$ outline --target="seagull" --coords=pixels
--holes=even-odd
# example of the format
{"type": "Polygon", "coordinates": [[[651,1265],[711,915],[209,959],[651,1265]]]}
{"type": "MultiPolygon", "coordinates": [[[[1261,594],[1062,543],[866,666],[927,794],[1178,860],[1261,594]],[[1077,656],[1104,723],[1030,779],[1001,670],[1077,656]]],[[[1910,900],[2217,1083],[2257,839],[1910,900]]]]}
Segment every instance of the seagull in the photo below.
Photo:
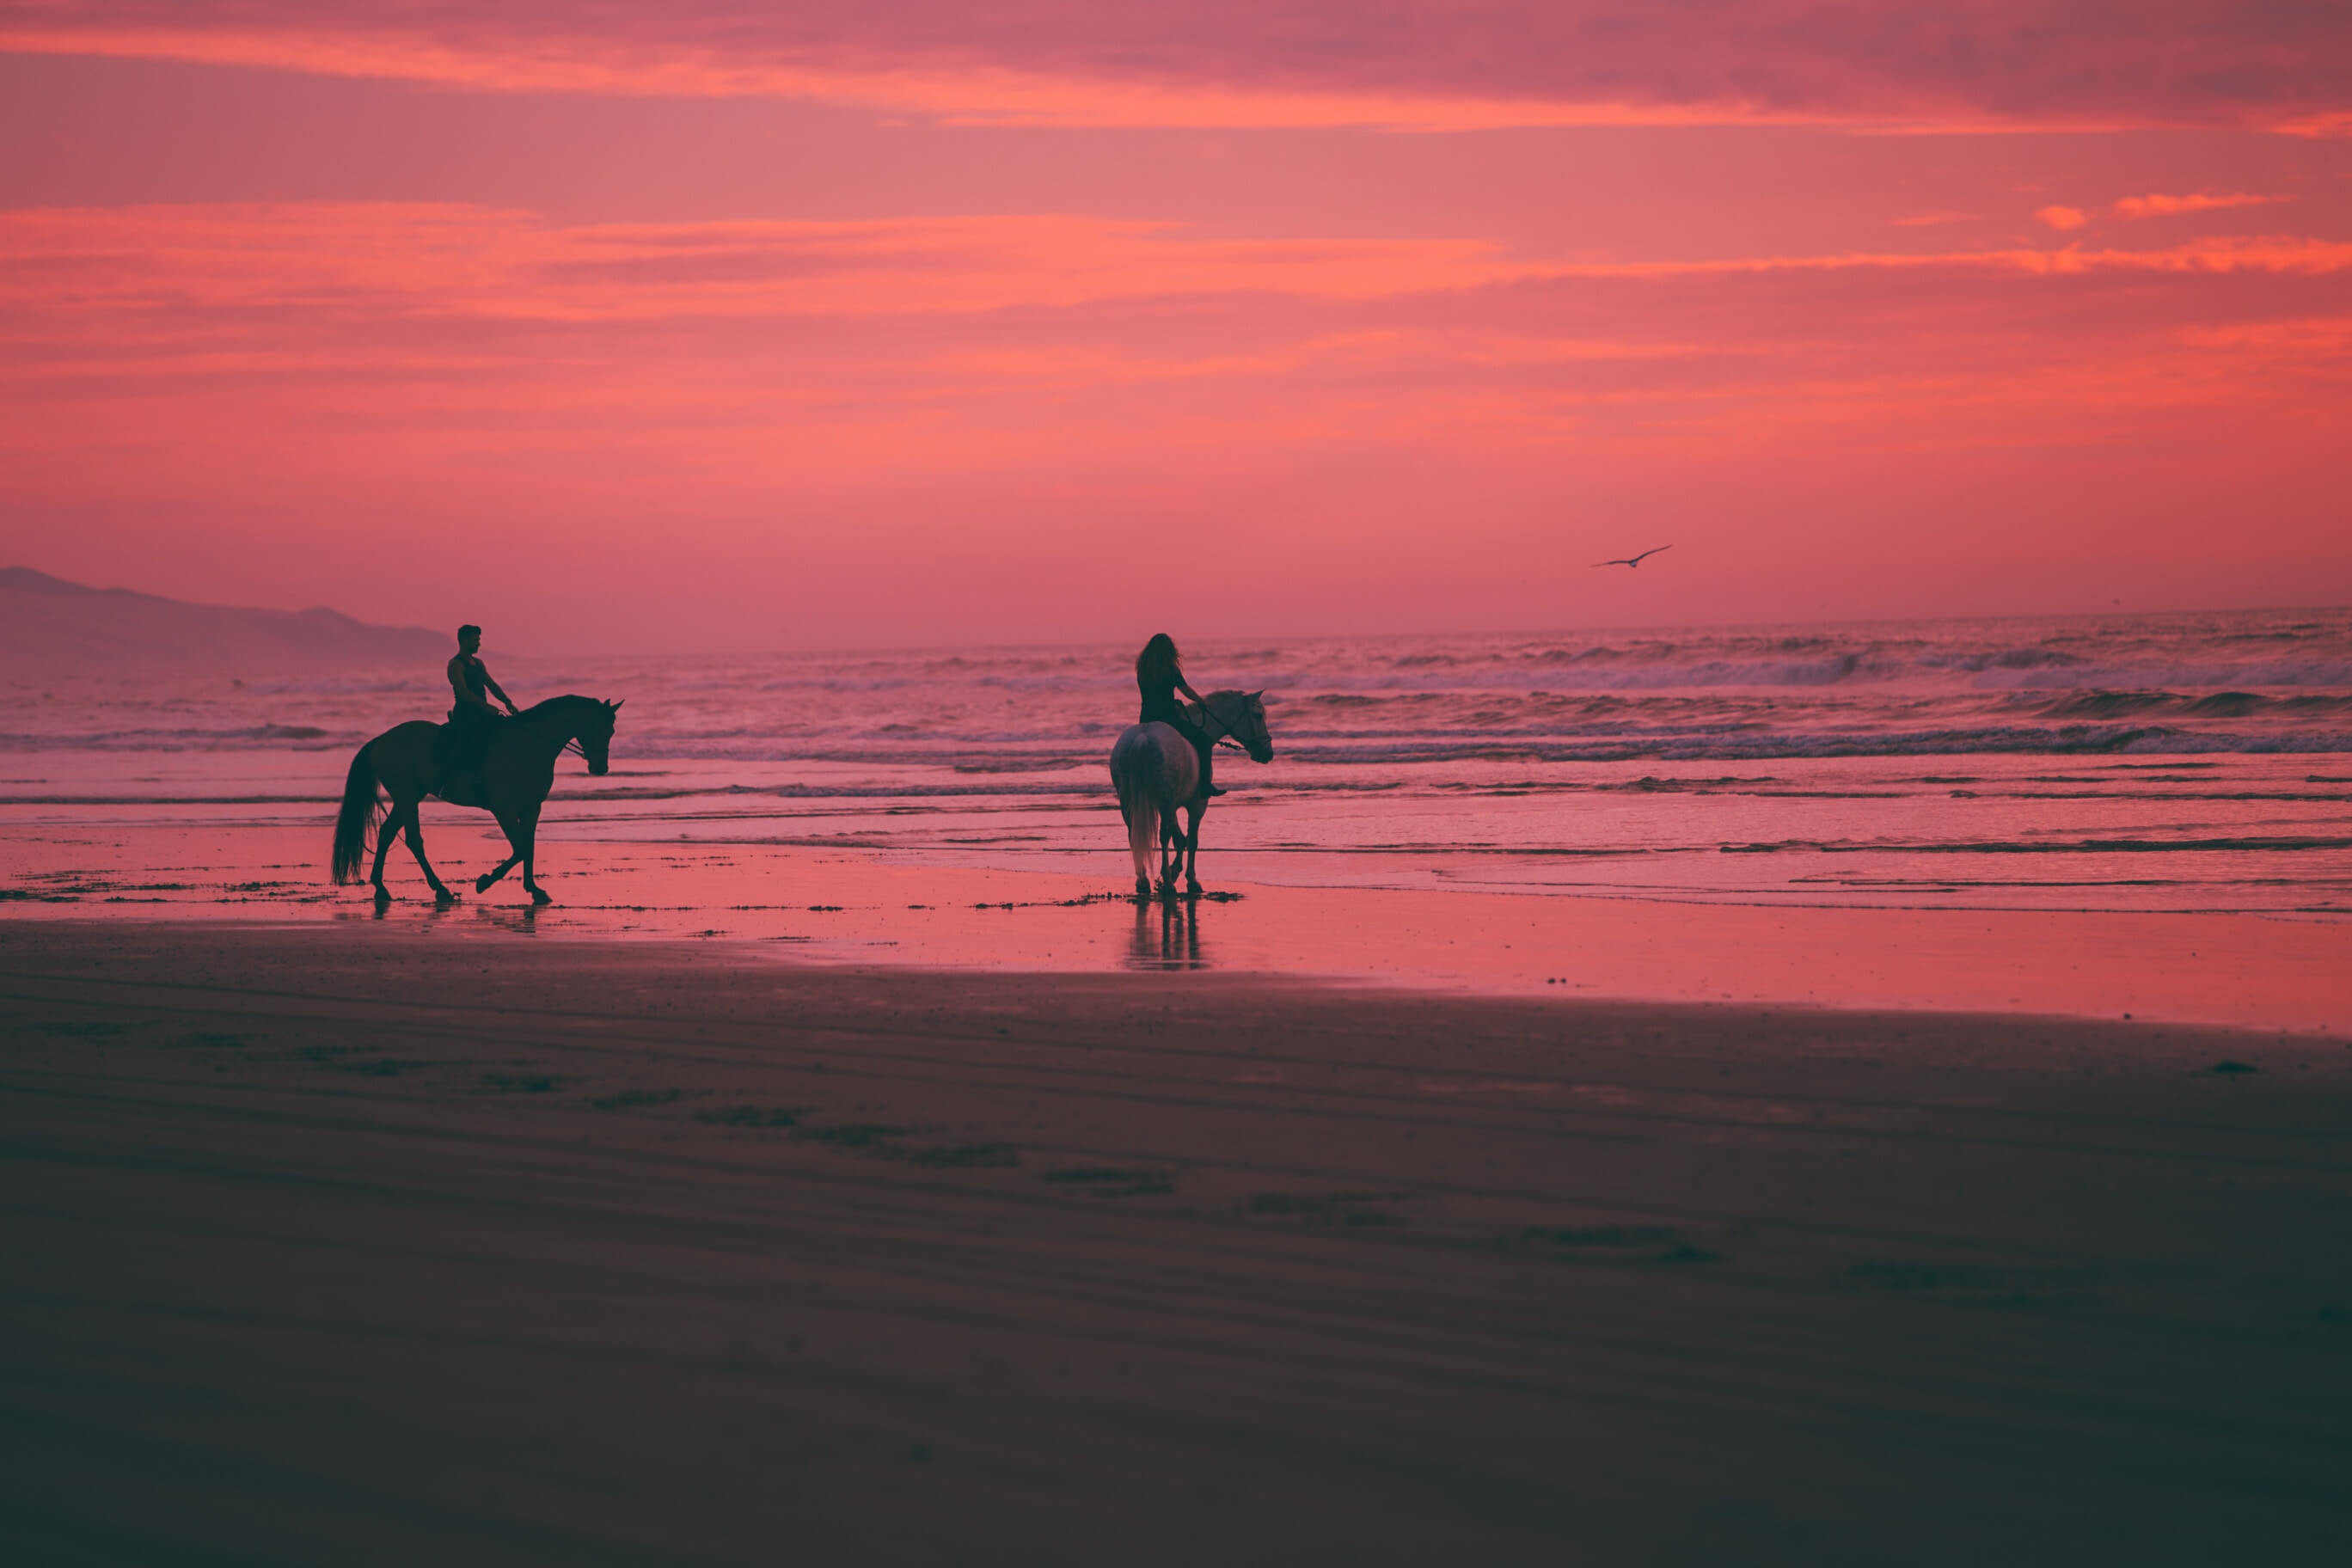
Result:
{"type": "Polygon", "coordinates": [[[1593,563],[1595,567],[1622,564],[1633,568],[1637,568],[1643,560],[1673,547],[1669,544],[1643,552],[1633,557],[1612,560],[1593,563]]]}

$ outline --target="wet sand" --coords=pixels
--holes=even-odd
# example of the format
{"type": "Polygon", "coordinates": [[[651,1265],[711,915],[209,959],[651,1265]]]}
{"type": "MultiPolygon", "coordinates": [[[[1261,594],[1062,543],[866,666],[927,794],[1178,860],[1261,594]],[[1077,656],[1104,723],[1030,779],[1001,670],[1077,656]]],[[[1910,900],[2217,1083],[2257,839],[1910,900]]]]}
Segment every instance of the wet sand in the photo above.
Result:
{"type": "Polygon", "coordinates": [[[1087,873],[973,867],[851,847],[560,840],[548,846],[542,879],[558,902],[533,911],[515,877],[478,896],[467,879],[503,855],[503,840],[477,829],[436,839],[438,863],[465,897],[436,910],[404,848],[395,851],[389,879],[399,899],[380,913],[363,887],[335,888],[325,877],[323,826],[0,825],[0,926],[60,918],[365,925],[398,941],[476,937],[497,948],[518,937],[740,942],[779,962],[1073,973],[1193,969],[1286,975],[1497,995],[2062,1015],[2319,1032],[2352,1033],[2352,921],[2338,912],[1748,906],[1639,899],[1255,884],[1211,868],[1218,900],[1135,908],[1124,854],[1102,853],[1087,873]]]}
{"type": "Polygon", "coordinates": [[[2352,1053],[2340,1039],[2084,1020],[1426,994],[1202,972],[1046,975],[791,965],[747,942],[443,941],[424,925],[323,922],[309,930],[16,919],[0,925],[6,1270],[0,1272],[0,1534],[13,1561],[82,1563],[2315,1562],[2350,1545],[2352,1053]]]}

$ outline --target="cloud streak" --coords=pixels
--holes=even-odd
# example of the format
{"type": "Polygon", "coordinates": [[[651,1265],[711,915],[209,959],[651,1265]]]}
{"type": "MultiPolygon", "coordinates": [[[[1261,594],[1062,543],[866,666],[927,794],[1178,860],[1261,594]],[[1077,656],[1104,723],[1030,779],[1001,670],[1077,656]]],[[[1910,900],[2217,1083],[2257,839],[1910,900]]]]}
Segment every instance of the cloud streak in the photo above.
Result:
{"type": "Polygon", "coordinates": [[[1796,123],[1962,129],[2170,124],[2256,126],[2325,134],[2352,115],[2352,14],[2202,0],[2152,0],[2148,6],[2051,6],[2031,0],[1961,0],[1931,8],[1874,0],[1738,0],[1700,9],[1605,0],[1384,0],[1340,8],[1297,0],[1201,0],[1173,26],[1164,7],[1137,0],[1034,0],[1013,12],[928,0],[877,0],[861,7],[706,0],[654,7],[519,0],[464,5],[391,0],[12,0],[0,6],[0,47],[252,65],[506,90],[812,97],[961,119],[1035,124],[1242,126],[1377,125],[1437,129],[1559,124],[1796,123]]]}
{"type": "Polygon", "coordinates": [[[2116,217],[2134,220],[2272,205],[2290,199],[2283,196],[2241,193],[2208,194],[2174,195],[2155,194],[2118,200],[2111,210],[2116,217]]]}
{"type": "Polygon", "coordinates": [[[1356,447],[1398,438],[1473,456],[1574,425],[1596,441],[1685,445],[1702,425],[1725,447],[1824,421],[1919,433],[1949,404],[2008,408],[2009,437],[2040,442],[2123,408],[2266,399],[2281,375],[2342,377],[2342,341],[2308,324],[2352,318],[2352,245],[2285,237],[2201,239],[2154,250],[2068,248],[1556,265],[1508,260],[1477,241],[1325,239],[1232,242],[1161,226],[1057,216],[919,218],[874,223],[552,224],[526,213],[442,205],[323,204],[0,213],[0,405],[13,413],[4,448],[68,484],[104,490],[136,472],[98,454],[131,428],[178,468],[286,429],[408,431],[390,447],[345,451],[362,468],[398,449],[415,463],[507,442],[509,462],[609,467],[646,486],[684,456],[722,489],[778,483],[783,463],[839,474],[1053,462],[1058,451],[1196,449],[1245,466],[1297,442],[1356,447]]]}
{"type": "Polygon", "coordinates": [[[785,594],[830,638],[862,637],[904,605],[857,595],[932,561],[939,628],[1001,634],[1006,605],[1040,626],[1162,569],[1167,527],[1198,548],[1267,552],[1295,615],[1335,557],[1370,563],[1412,604],[1436,574],[1469,573],[1446,615],[1472,615],[1567,536],[1516,521],[1612,496],[1732,560],[1756,519],[1796,518],[1771,558],[1882,547],[1888,521],[1933,516],[2021,551],[2084,520],[2186,508],[2251,476],[2286,500],[2341,494],[2340,412],[2352,390],[2352,244],[2285,236],[2195,238],[2173,245],[1563,263],[1514,257],[1475,238],[1232,240],[1180,226],[1055,214],[922,216],[868,222],[556,222],[527,211],[457,204],[320,203],[0,211],[0,512],[78,521],[114,555],[179,563],[190,581],[278,560],[361,581],[413,558],[420,593],[452,562],[544,586],[556,562],[581,604],[672,605],[645,637],[686,646],[707,635],[705,605],[742,618],[785,594]],[[1012,595],[971,610],[961,587],[983,580],[1012,595]]]}

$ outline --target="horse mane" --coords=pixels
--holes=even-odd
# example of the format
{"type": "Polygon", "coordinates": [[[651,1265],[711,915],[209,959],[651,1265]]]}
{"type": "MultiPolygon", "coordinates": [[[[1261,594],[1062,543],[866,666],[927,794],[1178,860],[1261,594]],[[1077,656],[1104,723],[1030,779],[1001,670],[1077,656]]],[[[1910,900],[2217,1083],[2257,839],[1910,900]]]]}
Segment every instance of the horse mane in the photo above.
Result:
{"type": "Polygon", "coordinates": [[[527,721],[549,711],[583,704],[603,705],[602,700],[578,694],[566,694],[544,700],[524,710],[517,716],[519,721],[527,721]]]}

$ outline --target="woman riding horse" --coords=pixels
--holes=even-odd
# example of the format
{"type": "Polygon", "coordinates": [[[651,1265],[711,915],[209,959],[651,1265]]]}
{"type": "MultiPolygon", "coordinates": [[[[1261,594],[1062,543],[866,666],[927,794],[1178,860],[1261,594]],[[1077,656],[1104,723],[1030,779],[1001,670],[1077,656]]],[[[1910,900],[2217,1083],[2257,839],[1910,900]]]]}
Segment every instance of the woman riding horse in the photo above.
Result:
{"type": "Polygon", "coordinates": [[[1135,668],[1141,700],[1138,723],[1161,722],[1175,730],[1192,745],[1199,756],[1201,786],[1203,797],[1213,797],[1227,793],[1213,784],[1212,773],[1213,742],[1211,737],[1190,721],[1175,694],[1180,691],[1196,704],[1204,701],[1189,684],[1181,671],[1180,649],[1167,633],[1153,635],[1138,657],[1135,668]]]}

